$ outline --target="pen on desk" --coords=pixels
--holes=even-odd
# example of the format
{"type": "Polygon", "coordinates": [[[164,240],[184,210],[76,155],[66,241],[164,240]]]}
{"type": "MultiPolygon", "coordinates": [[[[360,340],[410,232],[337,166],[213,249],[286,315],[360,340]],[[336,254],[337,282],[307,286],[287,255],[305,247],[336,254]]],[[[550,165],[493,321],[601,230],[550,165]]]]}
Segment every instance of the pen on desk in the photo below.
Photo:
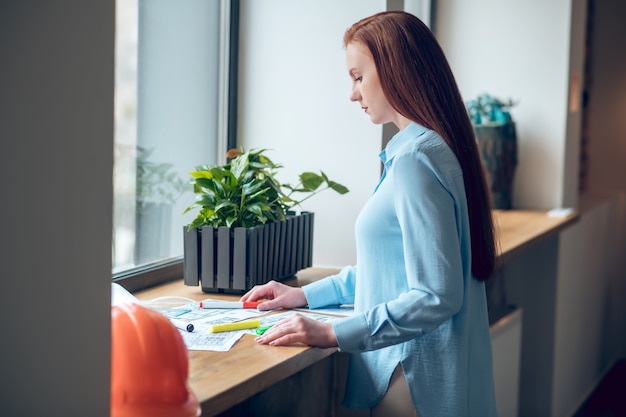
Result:
{"type": "Polygon", "coordinates": [[[260,326],[260,320],[249,320],[247,321],[243,321],[230,323],[211,325],[207,328],[210,333],[226,332],[229,331],[241,330],[255,328],[260,326]]]}
{"type": "Polygon", "coordinates": [[[199,303],[200,308],[211,309],[256,309],[261,302],[250,302],[228,301],[218,301],[204,300],[199,303]]]}
{"type": "Polygon", "coordinates": [[[174,326],[178,328],[178,329],[185,330],[188,332],[193,332],[194,328],[194,325],[175,318],[170,318],[170,320],[174,326]]]}

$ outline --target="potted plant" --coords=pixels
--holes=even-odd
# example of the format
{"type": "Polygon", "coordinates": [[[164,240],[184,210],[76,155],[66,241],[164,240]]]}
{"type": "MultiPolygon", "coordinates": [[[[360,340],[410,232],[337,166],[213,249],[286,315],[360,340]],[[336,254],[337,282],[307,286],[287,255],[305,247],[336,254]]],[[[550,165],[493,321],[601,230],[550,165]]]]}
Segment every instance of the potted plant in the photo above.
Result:
{"type": "Polygon", "coordinates": [[[465,103],[473,128],[480,152],[480,156],[486,171],[487,181],[493,208],[506,210],[512,208],[513,181],[517,160],[517,142],[515,124],[510,114],[510,110],[516,103],[509,99],[506,103],[488,94],[483,94],[465,103]]]}
{"type": "Polygon", "coordinates": [[[172,207],[183,192],[189,189],[189,185],[174,171],[172,163],[154,162],[151,158],[154,149],[148,149],[141,147],[137,147],[136,168],[136,189],[135,244],[134,257],[136,265],[148,263],[169,256],[170,229],[172,212],[172,207]]]}
{"type": "Polygon", "coordinates": [[[258,284],[274,279],[284,279],[292,276],[299,270],[312,265],[313,213],[305,212],[295,213],[294,207],[323,190],[330,189],[342,194],[349,192],[346,187],[328,178],[325,173],[303,172],[299,177],[299,183],[295,186],[277,181],[276,174],[282,165],[276,164],[265,155],[266,149],[256,150],[231,149],[227,154],[229,162],[223,165],[199,166],[191,173],[193,188],[197,196],[196,201],[184,211],[199,209],[196,218],[188,225],[184,226],[184,283],[195,287],[200,281],[203,292],[243,292],[258,284]]]}

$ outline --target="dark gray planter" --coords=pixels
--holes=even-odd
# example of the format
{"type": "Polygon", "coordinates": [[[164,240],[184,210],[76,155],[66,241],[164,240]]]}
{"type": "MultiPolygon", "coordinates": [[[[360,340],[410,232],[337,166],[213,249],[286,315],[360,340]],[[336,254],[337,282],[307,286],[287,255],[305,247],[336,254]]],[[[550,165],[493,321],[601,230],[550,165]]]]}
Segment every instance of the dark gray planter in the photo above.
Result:
{"type": "Polygon", "coordinates": [[[248,228],[207,227],[188,231],[185,225],[183,229],[184,237],[184,284],[190,286],[201,286],[203,292],[243,293],[258,284],[263,284],[272,280],[282,280],[292,277],[300,270],[312,266],[313,219],[314,213],[303,212],[297,215],[288,215],[286,220],[248,228]]]}
{"type": "Polygon", "coordinates": [[[513,188],[513,181],[517,163],[517,142],[515,125],[514,121],[500,124],[494,123],[473,126],[474,131],[478,144],[481,159],[485,167],[487,176],[487,182],[492,202],[493,208],[498,209],[507,210],[512,208],[513,188]]]}

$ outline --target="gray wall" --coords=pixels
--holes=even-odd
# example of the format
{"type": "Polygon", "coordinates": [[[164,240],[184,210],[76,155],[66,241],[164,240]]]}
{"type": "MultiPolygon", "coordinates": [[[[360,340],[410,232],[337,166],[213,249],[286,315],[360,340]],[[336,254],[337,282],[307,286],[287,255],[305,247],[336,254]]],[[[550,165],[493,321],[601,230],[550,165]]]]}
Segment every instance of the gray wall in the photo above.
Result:
{"type": "Polygon", "coordinates": [[[4,0],[0,4],[0,179],[2,183],[2,212],[0,216],[1,263],[0,318],[2,332],[0,346],[0,416],[109,416],[110,380],[110,312],[112,193],[114,2],[4,0]]]}
{"type": "Polygon", "coordinates": [[[595,194],[611,191],[618,191],[626,196],[626,117],[626,54],[622,53],[626,36],[626,2],[619,0],[594,0],[592,44],[589,101],[588,137],[589,141],[588,150],[590,155],[587,188],[590,193],[595,194]]]}

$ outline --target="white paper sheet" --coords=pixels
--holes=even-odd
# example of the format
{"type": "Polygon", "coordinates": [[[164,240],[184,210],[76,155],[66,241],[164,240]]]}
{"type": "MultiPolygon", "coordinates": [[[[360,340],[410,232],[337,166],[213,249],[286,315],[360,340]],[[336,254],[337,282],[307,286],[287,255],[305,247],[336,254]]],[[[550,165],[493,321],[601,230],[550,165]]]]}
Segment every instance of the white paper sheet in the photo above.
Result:
{"type": "Polygon", "coordinates": [[[230,323],[253,318],[258,318],[263,326],[275,323],[294,314],[298,313],[319,321],[326,321],[337,319],[336,315],[345,316],[352,313],[350,306],[339,306],[314,310],[300,309],[271,314],[273,312],[261,312],[255,309],[212,309],[200,308],[198,302],[194,302],[178,297],[163,297],[153,300],[139,300],[118,284],[113,283],[112,292],[112,305],[127,302],[134,302],[156,310],[166,316],[194,326],[194,330],[190,332],[178,329],[188,350],[212,351],[223,352],[229,351],[244,334],[252,334],[256,336],[255,329],[215,333],[208,332],[208,326],[216,324],[230,323]]]}

